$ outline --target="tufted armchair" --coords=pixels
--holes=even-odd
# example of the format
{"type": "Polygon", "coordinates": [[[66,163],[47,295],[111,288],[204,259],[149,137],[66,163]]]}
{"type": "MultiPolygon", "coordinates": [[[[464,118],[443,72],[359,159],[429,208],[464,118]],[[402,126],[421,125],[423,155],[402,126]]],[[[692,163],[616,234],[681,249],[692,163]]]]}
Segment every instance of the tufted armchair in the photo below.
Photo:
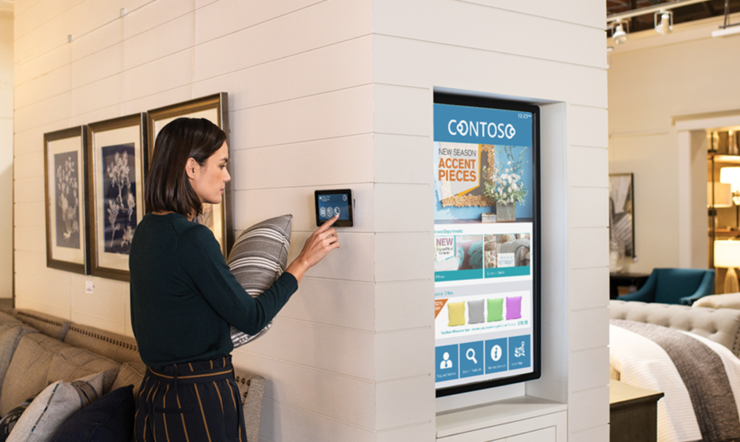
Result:
{"type": "Polygon", "coordinates": [[[690,305],[699,298],[713,294],[715,273],[713,269],[706,270],[702,269],[682,269],[668,268],[666,269],[654,269],[644,286],[634,293],[618,297],[617,300],[630,301],[652,302],[656,303],[690,305]]]}

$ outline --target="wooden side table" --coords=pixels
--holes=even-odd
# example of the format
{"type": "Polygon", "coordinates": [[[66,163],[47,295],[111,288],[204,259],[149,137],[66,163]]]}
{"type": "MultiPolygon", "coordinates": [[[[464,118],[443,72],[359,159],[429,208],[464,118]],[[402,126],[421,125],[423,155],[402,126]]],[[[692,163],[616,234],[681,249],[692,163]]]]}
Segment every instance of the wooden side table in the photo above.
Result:
{"type": "Polygon", "coordinates": [[[664,393],[636,387],[619,381],[610,380],[610,442],[657,442],[657,401],[664,396],[664,393]]]}
{"type": "Polygon", "coordinates": [[[633,273],[610,273],[610,299],[615,299],[619,296],[618,287],[630,286],[634,286],[639,290],[646,282],[650,275],[649,274],[633,273]]]}

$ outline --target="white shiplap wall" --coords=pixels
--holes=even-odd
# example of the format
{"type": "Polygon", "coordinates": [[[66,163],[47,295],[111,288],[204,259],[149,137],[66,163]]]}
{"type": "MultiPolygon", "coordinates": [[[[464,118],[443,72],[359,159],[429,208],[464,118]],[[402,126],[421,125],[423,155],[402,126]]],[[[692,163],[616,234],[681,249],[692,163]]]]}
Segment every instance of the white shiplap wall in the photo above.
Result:
{"type": "Polygon", "coordinates": [[[238,230],[275,214],[294,213],[293,255],[313,228],[312,192],[316,188],[351,187],[356,195],[356,227],[341,231],[342,248],[311,271],[268,335],[235,354],[236,363],[267,377],[260,438],[266,441],[430,441],[434,433],[432,276],[431,100],[434,86],[553,101],[553,139],[543,140],[551,197],[543,219],[555,228],[545,236],[554,264],[546,269],[545,303],[551,330],[549,368],[543,380],[528,387],[531,393],[570,404],[570,440],[606,440],[608,416],[606,310],[606,88],[603,47],[603,6],[591,1],[549,2],[422,0],[263,0],[248,2],[238,0],[18,0],[15,13],[15,176],[17,305],[131,335],[127,284],[96,278],[94,295],[84,294],[85,277],[45,268],[42,136],[45,132],[128,114],[221,91],[229,92],[235,223],[238,230]]]}
{"type": "Polygon", "coordinates": [[[0,211],[0,298],[12,298],[13,288],[13,214],[12,210],[13,190],[13,51],[13,11],[5,11],[0,8],[0,207],[3,207],[0,211]]]}

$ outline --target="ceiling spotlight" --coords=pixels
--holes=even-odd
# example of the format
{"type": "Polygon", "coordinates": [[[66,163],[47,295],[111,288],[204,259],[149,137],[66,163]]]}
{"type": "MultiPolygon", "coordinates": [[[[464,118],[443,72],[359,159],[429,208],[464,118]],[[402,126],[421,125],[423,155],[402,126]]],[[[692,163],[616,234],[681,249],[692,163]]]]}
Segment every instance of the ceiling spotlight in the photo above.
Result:
{"type": "Polygon", "coordinates": [[[622,44],[626,42],[628,38],[628,34],[624,31],[623,27],[623,23],[617,22],[612,37],[615,43],[618,44],[622,44]]]}
{"type": "Polygon", "coordinates": [[[662,10],[655,13],[654,16],[654,26],[657,33],[663,34],[667,34],[672,32],[673,26],[673,16],[672,11],[668,10],[662,10]]]}

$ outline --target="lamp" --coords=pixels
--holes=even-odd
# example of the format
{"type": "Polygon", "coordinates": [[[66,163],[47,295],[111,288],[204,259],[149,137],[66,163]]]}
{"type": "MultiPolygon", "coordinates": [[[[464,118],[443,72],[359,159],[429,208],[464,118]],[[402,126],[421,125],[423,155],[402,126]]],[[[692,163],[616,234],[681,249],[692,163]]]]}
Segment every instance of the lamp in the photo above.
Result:
{"type": "Polygon", "coordinates": [[[661,10],[661,11],[654,13],[654,27],[656,31],[661,34],[667,34],[672,32],[673,26],[673,15],[672,11],[668,10],[661,10]]]}
{"type": "Polygon", "coordinates": [[[734,205],[740,205],[740,167],[724,167],[720,169],[720,183],[731,184],[732,198],[734,205]]]}
{"type": "Polygon", "coordinates": [[[625,43],[628,39],[627,33],[624,31],[622,22],[617,22],[616,25],[615,29],[612,35],[613,40],[617,44],[621,44],[625,43]]]}
{"type": "Polygon", "coordinates": [[[740,241],[724,240],[714,242],[714,262],[716,267],[723,267],[728,268],[724,284],[724,293],[735,293],[740,291],[737,275],[734,269],[736,267],[740,267],[740,241]]]}
{"type": "MultiPolygon", "coordinates": [[[[731,185],[729,184],[718,182],[714,182],[714,208],[728,208],[733,206],[731,185]]],[[[712,182],[707,182],[707,206],[712,208],[712,182]]]]}

